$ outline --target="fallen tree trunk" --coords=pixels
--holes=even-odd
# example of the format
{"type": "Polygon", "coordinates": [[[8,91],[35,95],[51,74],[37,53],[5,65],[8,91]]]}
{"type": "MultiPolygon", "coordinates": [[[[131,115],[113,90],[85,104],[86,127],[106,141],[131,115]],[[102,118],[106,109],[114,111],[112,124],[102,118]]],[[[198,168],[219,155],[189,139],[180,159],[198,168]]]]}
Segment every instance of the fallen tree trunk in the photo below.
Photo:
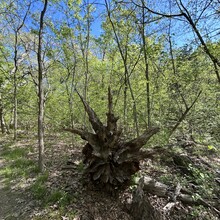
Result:
{"type": "Polygon", "coordinates": [[[159,197],[170,198],[171,203],[174,202],[179,201],[185,204],[196,205],[201,205],[205,207],[207,207],[211,209],[220,216],[220,211],[216,208],[214,203],[210,201],[207,201],[200,196],[201,195],[195,194],[195,193],[183,188],[182,189],[179,183],[176,187],[171,187],[167,185],[157,181],[151,177],[145,176],[140,179],[137,183],[137,184],[142,186],[143,192],[153,194],[151,195],[156,195],[159,197]]]}
{"type": "Polygon", "coordinates": [[[132,217],[136,220],[145,220],[143,219],[150,220],[162,220],[164,219],[162,214],[156,209],[152,206],[147,196],[144,192],[144,182],[142,178],[139,182],[137,187],[135,191],[133,192],[132,197],[132,201],[131,203],[128,211],[132,217]]]}

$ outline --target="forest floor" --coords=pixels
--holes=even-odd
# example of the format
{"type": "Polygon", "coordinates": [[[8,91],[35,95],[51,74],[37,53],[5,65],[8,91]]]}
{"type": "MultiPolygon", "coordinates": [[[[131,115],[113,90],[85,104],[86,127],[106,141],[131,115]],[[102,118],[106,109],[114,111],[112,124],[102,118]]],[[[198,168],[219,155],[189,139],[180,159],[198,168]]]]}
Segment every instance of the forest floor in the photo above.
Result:
{"type": "MultiPolygon", "coordinates": [[[[5,158],[6,149],[9,142],[7,141],[0,141],[0,220],[4,220],[23,219],[28,219],[30,213],[34,205],[31,193],[23,186],[19,186],[20,182],[21,181],[16,178],[20,175],[15,173],[12,174],[11,170],[8,168],[11,166],[5,158]]],[[[8,153],[11,151],[7,151],[8,153]]]]}
{"type": "MultiPolygon", "coordinates": [[[[83,167],[81,151],[84,143],[79,140],[74,141],[75,145],[71,144],[71,140],[68,136],[54,135],[47,135],[45,139],[46,157],[46,163],[47,171],[43,174],[39,174],[37,167],[37,149],[36,138],[32,135],[21,134],[16,144],[12,140],[11,136],[0,136],[0,220],[11,220],[15,219],[22,220],[38,220],[43,219],[59,220],[130,220],[135,219],[130,216],[126,207],[127,203],[131,197],[131,192],[137,186],[134,184],[120,194],[118,199],[115,198],[98,190],[92,185],[86,186],[83,177],[83,167]]],[[[219,148],[211,145],[192,145],[183,141],[184,142],[172,146],[167,150],[173,154],[158,155],[153,158],[148,158],[141,163],[141,171],[133,177],[135,179],[141,176],[149,176],[172,187],[178,184],[194,192],[195,196],[201,196],[217,208],[215,209],[220,210],[220,157],[219,148]],[[177,166],[175,162],[173,155],[183,155],[190,159],[191,163],[186,165],[189,167],[177,166]]],[[[152,205],[163,213],[165,219],[191,219],[218,220],[219,216],[212,207],[196,206],[192,204],[184,204],[177,202],[173,208],[166,212],[164,208],[169,202],[169,198],[160,198],[152,194],[148,195],[152,205]]]]}

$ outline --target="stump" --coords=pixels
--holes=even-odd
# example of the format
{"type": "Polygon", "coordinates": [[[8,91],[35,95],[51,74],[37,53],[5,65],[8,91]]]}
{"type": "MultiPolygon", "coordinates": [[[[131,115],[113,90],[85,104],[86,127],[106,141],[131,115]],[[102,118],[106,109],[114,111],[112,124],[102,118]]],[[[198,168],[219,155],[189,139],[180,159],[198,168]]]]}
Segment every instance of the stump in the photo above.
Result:
{"type": "Polygon", "coordinates": [[[91,124],[94,132],[89,132],[83,129],[71,128],[66,128],[63,130],[69,131],[75,134],[80,135],[82,139],[86,140],[87,142],[82,151],[83,155],[84,155],[85,173],[95,185],[107,190],[113,191],[127,185],[130,180],[132,175],[136,173],[139,169],[139,162],[148,155],[146,152],[141,149],[153,135],[159,132],[159,128],[150,128],[144,132],[141,136],[129,141],[122,140],[122,130],[116,126],[119,118],[114,116],[112,109],[113,106],[112,101],[112,97],[110,87],[108,90],[108,106],[107,121],[106,126],[101,122],[97,115],[79,93],[78,94],[88,115],[91,124]]]}

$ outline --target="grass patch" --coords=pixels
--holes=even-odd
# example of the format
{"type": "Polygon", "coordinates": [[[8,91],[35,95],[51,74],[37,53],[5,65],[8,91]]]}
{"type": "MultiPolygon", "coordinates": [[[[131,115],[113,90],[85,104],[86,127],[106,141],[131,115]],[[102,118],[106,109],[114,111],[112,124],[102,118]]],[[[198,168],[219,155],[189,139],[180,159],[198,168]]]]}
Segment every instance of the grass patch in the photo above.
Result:
{"type": "Polygon", "coordinates": [[[61,208],[59,211],[55,211],[51,209],[49,209],[48,211],[47,209],[47,214],[45,215],[39,216],[35,216],[31,219],[34,220],[52,220],[50,219],[54,220],[67,219],[75,219],[76,215],[76,211],[70,210],[72,211],[68,210],[68,212],[64,209],[61,210],[61,208]]]}
{"type": "Polygon", "coordinates": [[[4,147],[4,149],[2,153],[2,157],[7,160],[15,160],[19,158],[27,156],[28,152],[28,148],[17,148],[13,149],[4,147]]]}
{"type": "Polygon", "coordinates": [[[6,167],[0,170],[0,175],[2,175],[6,178],[11,178],[13,175],[13,171],[10,167],[6,167]]]}
{"type": "Polygon", "coordinates": [[[4,142],[3,146],[2,147],[1,157],[6,161],[6,165],[0,169],[0,173],[3,177],[7,179],[7,185],[10,185],[10,181],[17,179],[28,178],[30,175],[38,173],[38,169],[36,165],[35,161],[32,160],[28,158],[28,153],[34,150],[31,146],[27,146],[24,148],[19,147],[13,144],[15,143],[11,142],[4,142]]]}
{"type": "Polygon", "coordinates": [[[52,190],[47,187],[46,184],[48,180],[49,174],[48,176],[48,172],[46,172],[46,173],[38,175],[38,176],[35,182],[31,187],[31,191],[35,199],[39,200],[40,201],[42,206],[47,208],[48,209],[55,204],[56,204],[58,213],[54,213],[52,209],[51,211],[51,215],[56,215],[53,217],[57,217],[57,214],[61,214],[59,213],[65,214],[66,206],[67,206],[72,202],[74,202],[74,197],[63,190],[59,189],[54,189],[52,190]]]}
{"type": "Polygon", "coordinates": [[[45,174],[40,174],[37,178],[35,182],[31,187],[31,191],[33,194],[34,198],[38,200],[42,200],[46,197],[48,193],[47,191],[48,191],[45,185],[46,180],[47,182],[48,176],[48,172],[43,173],[45,174]]]}
{"type": "Polygon", "coordinates": [[[68,193],[62,190],[56,190],[58,189],[54,190],[53,190],[48,197],[46,201],[47,204],[53,204],[58,203],[60,207],[64,207],[69,204],[72,199],[68,193]]]}
{"type": "Polygon", "coordinates": [[[25,158],[18,158],[17,160],[13,161],[11,165],[9,166],[13,168],[18,168],[23,169],[34,165],[35,164],[33,160],[29,160],[25,158]]]}
{"type": "MultiPolygon", "coordinates": [[[[4,177],[10,179],[8,180],[12,180],[18,178],[18,177],[21,178],[21,177],[26,178],[30,176],[30,174],[34,174],[38,173],[38,169],[34,161],[26,158],[20,158],[20,157],[16,159],[11,161],[11,163],[10,163],[6,166],[1,169],[0,170],[0,175],[1,173],[4,177]]],[[[17,153],[16,155],[18,155],[17,153]]],[[[13,157],[14,159],[14,156],[13,157]]]]}
{"type": "Polygon", "coordinates": [[[10,179],[8,180],[13,180],[17,178],[26,178],[30,176],[30,175],[34,173],[35,175],[38,171],[38,168],[36,166],[33,161],[28,160],[27,162],[23,163],[17,162],[17,161],[12,163],[12,164],[5,167],[0,170],[0,174],[4,176],[4,177],[10,179]],[[16,164],[19,164],[17,167],[16,164]]]}
{"type": "MultiPolygon", "coordinates": [[[[59,189],[52,189],[48,187],[48,181],[49,173],[47,172],[40,174],[36,161],[30,158],[30,153],[33,153],[34,150],[32,146],[24,146],[19,141],[17,145],[13,142],[5,142],[1,145],[1,156],[4,161],[4,166],[0,168],[0,173],[4,178],[4,187],[10,189],[16,182],[16,186],[21,186],[25,181],[31,177],[34,178],[30,182],[28,181],[29,190],[32,194],[34,199],[39,201],[40,206],[44,208],[48,211],[46,216],[40,217],[42,216],[35,217],[32,219],[59,219],[63,216],[73,219],[75,215],[75,211],[74,210],[67,213],[67,207],[70,203],[74,201],[76,197],[69,194],[63,190],[59,189]]],[[[79,169],[83,169],[82,163],[80,164],[79,169]]]]}
{"type": "Polygon", "coordinates": [[[34,184],[31,186],[31,190],[35,199],[39,200],[43,200],[44,197],[47,196],[47,189],[45,185],[42,185],[34,184]]]}

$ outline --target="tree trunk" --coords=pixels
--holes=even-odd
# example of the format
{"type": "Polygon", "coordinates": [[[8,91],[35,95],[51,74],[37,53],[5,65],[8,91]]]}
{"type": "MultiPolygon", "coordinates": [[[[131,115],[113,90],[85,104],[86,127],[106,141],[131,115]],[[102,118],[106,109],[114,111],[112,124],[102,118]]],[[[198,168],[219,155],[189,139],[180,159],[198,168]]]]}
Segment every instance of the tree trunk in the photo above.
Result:
{"type": "Polygon", "coordinates": [[[144,192],[143,187],[144,187],[144,183],[142,180],[142,182],[140,181],[137,187],[134,191],[132,195],[132,201],[129,208],[128,212],[132,215],[135,220],[160,220],[164,219],[162,216],[162,214],[152,206],[147,196],[144,192]]]}
{"type": "Polygon", "coordinates": [[[16,142],[17,138],[17,79],[16,72],[14,72],[14,121],[13,119],[14,123],[14,139],[16,142]]]}
{"type": "Polygon", "coordinates": [[[189,112],[191,109],[195,104],[200,96],[202,92],[201,90],[197,95],[196,97],[190,106],[187,105],[185,99],[183,99],[183,100],[185,104],[185,108],[186,108],[184,112],[183,112],[181,116],[173,127],[170,132],[169,137],[170,138],[173,133],[174,133],[181,123],[186,117],[189,112]]]}
{"type": "MultiPolygon", "coordinates": [[[[162,183],[157,181],[150,177],[146,176],[141,178],[137,184],[138,184],[137,190],[133,193],[140,194],[138,191],[142,190],[142,198],[144,198],[144,192],[149,193],[153,195],[157,195],[159,197],[163,197],[165,198],[170,197],[169,202],[164,208],[165,211],[167,207],[171,207],[173,202],[174,206],[178,200],[185,204],[196,205],[202,205],[202,206],[210,208],[212,210],[220,216],[220,210],[218,210],[217,204],[216,204],[211,201],[206,200],[201,197],[197,194],[197,198],[195,197],[196,193],[195,193],[191,191],[186,188],[182,188],[180,184],[178,183],[176,187],[166,185],[162,183]],[[138,193],[135,192],[137,191],[138,193]]],[[[147,212],[148,214],[148,207],[150,206],[147,201],[147,210],[142,210],[141,206],[137,206],[136,204],[137,204],[143,204],[144,201],[142,200],[140,196],[139,195],[138,202],[139,203],[136,203],[135,199],[133,199],[132,204],[133,202],[133,207],[136,207],[136,212],[143,213],[147,212]]],[[[150,211],[150,214],[155,214],[159,216],[156,218],[151,218],[154,219],[160,219],[160,213],[154,212],[153,208],[151,213],[150,211]]]]}
{"type": "Polygon", "coordinates": [[[126,50],[123,52],[122,44],[121,43],[118,35],[116,31],[115,26],[112,20],[111,15],[111,11],[108,4],[106,0],[105,1],[105,6],[107,10],[108,16],[109,19],[114,33],[116,42],[122,59],[124,67],[124,98],[123,115],[123,119],[124,129],[126,132],[127,128],[127,103],[128,99],[127,95],[127,91],[129,88],[133,104],[133,115],[134,125],[136,132],[137,136],[139,136],[138,119],[137,115],[136,102],[132,88],[130,81],[130,76],[134,69],[137,63],[137,61],[135,64],[132,70],[130,72],[128,66],[127,59],[128,55],[127,51],[128,47],[127,46],[123,49],[126,50]]]}
{"type": "Polygon", "coordinates": [[[18,59],[18,37],[20,29],[23,27],[29,11],[30,9],[31,3],[30,3],[22,20],[20,25],[14,30],[15,34],[14,43],[14,58],[13,56],[14,63],[14,67],[12,71],[13,75],[14,92],[13,96],[14,106],[14,113],[13,117],[14,125],[14,139],[16,142],[17,138],[17,107],[18,103],[17,96],[17,91],[18,87],[17,82],[17,77],[18,67],[20,63],[24,58],[18,59]]]}
{"type": "Polygon", "coordinates": [[[4,121],[3,109],[3,105],[1,97],[1,93],[0,96],[0,117],[1,131],[3,135],[6,131],[6,127],[4,121]]]}
{"type": "Polygon", "coordinates": [[[17,52],[18,37],[18,33],[17,29],[15,33],[15,37],[14,54],[14,69],[12,70],[13,74],[14,91],[13,97],[14,105],[14,111],[13,118],[14,126],[13,124],[14,132],[14,139],[16,142],[17,138],[17,73],[18,67],[17,58],[17,54],[18,50],[17,52]]]}
{"type": "Polygon", "coordinates": [[[42,86],[42,81],[40,82],[39,80],[39,85],[38,90],[39,88],[38,103],[38,137],[39,154],[38,163],[40,172],[43,172],[44,170],[44,92],[42,86]]]}
{"type": "Polygon", "coordinates": [[[150,127],[151,125],[151,111],[150,94],[150,85],[149,68],[148,59],[147,50],[147,46],[145,36],[145,9],[146,8],[142,7],[142,22],[141,35],[143,46],[142,44],[144,56],[145,69],[146,85],[146,92],[147,98],[146,98],[147,116],[147,126],[150,127]]]}
{"type": "Polygon", "coordinates": [[[38,163],[40,172],[43,172],[45,167],[44,162],[44,156],[45,158],[44,151],[44,99],[43,80],[43,69],[42,50],[42,45],[43,31],[44,17],[47,7],[48,0],[45,0],[44,5],[44,7],[41,13],[40,20],[40,25],[38,39],[38,50],[37,54],[38,64],[38,138],[39,154],[38,163]]]}

